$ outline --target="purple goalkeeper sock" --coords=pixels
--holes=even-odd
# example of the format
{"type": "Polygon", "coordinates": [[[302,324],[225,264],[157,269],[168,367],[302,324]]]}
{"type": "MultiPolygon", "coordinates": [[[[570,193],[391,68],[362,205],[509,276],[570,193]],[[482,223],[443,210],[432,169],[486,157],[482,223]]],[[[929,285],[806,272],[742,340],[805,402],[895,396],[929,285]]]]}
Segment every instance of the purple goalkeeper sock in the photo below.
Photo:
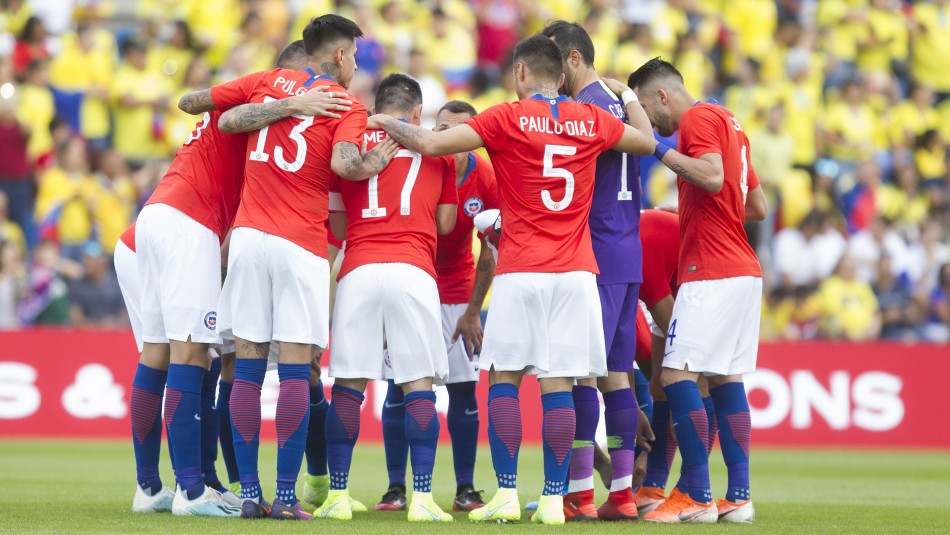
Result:
{"type": "Polygon", "coordinates": [[[576,418],[572,392],[553,392],[542,395],[543,420],[542,424],[544,471],[545,484],[541,495],[563,495],[566,490],[565,482],[568,476],[572,446],[576,431],[576,418]]]}
{"type": "Polygon", "coordinates": [[[712,498],[709,480],[708,459],[706,452],[706,444],[708,436],[708,422],[697,384],[691,381],[680,381],[664,387],[671,409],[674,429],[685,469],[686,480],[690,497],[699,503],[710,503],[712,498]]]}
{"type": "Polygon", "coordinates": [[[493,466],[497,479],[499,488],[516,488],[518,458],[522,439],[522,423],[517,385],[509,383],[498,383],[489,387],[488,406],[489,417],[488,434],[493,466]]]}
{"type": "Polygon", "coordinates": [[[278,363],[278,371],[280,385],[275,422],[278,446],[277,457],[277,498],[288,505],[296,502],[295,486],[303,459],[307,436],[309,419],[309,386],[310,364],[298,364],[278,363]]]}
{"type": "Polygon", "coordinates": [[[573,388],[572,397],[576,415],[576,429],[572,444],[573,448],[569,469],[570,479],[567,492],[576,492],[593,489],[594,449],[594,443],[600,415],[600,404],[597,389],[593,387],[577,385],[573,388]]]}
{"type": "Polygon", "coordinates": [[[632,488],[632,475],[639,415],[635,395],[629,387],[603,394],[605,409],[604,417],[607,435],[608,449],[611,458],[612,478],[610,493],[632,488]]]}
{"type": "Polygon", "coordinates": [[[159,463],[162,433],[161,418],[161,409],[168,372],[148,367],[139,362],[134,376],[130,397],[130,416],[138,484],[146,494],[153,495],[163,489],[159,473],[159,463]]]}
{"type": "Polygon", "coordinates": [[[167,379],[165,417],[169,440],[173,445],[172,451],[175,456],[176,479],[180,488],[187,493],[188,500],[192,500],[202,495],[205,489],[201,474],[201,420],[200,413],[202,381],[205,373],[204,367],[184,364],[170,364],[167,379]]]}
{"type": "Polygon", "coordinates": [[[440,429],[440,423],[436,413],[435,404],[436,396],[434,391],[416,391],[405,395],[405,430],[412,467],[414,492],[431,492],[432,477],[436,452],[440,429]]]}
{"type": "Polygon", "coordinates": [[[359,434],[361,405],[365,396],[359,391],[338,385],[334,385],[332,389],[332,397],[326,423],[326,434],[331,490],[345,490],[348,486],[348,477],[352,459],[352,454],[359,434]]]}
{"type": "Polygon", "coordinates": [[[726,499],[733,502],[741,502],[750,499],[749,461],[751,442],[751,421],[747,397],[743,382],[733,382],[724,384],[709,390],[715,402],[716,413],[719,424],[719,435],[721,448],[728,474],[728,485],[726,499]]]}

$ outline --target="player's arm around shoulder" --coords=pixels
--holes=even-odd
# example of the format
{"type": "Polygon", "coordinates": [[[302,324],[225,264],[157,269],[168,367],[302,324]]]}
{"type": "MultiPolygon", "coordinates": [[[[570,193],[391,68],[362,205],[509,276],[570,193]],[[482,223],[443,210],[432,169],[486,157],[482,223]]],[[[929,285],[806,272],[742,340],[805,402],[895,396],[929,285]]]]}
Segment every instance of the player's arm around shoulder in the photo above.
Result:
{"type": "Polygon", "coordinates": [[[390,138],[396,140],[399,144],[412,151],[429,156],[441,156],[471,151],[484,146],[484,142],[471,126],[465,124],[439,132],[434,131],[400,121],[390,116],[381,114],[369,117],[368,128],[384,130],[390,138]]]}
{"type": "Polygon", "coordinates": [[[604,78],[603,81],[610,91],[621,97],[627,116],[627,121],[619,141],[611,147],[615,150],[640,156],[646,156],[653,153],[657,143],[653,135],[653,130],[648,117],[640,104],[634,91],[617,80],[604,78]]]}
{"type": "Polygon", "coordinates": [[[451,233],[454,229],[457,222],[458,212],[458,194],[456,182],[455,161],[454,157],[447,156],[440,159],[443,166],[441,195],[436,208],[436,217],[437,233],[440,235],[446,235],[451,233]]]}
{"type": "Polygon", "coordinates": [[[225,133],[236,133],[256,131],[277,121],[293,116],[301,118],[314,117],[342,118],[336,111],[343,112],[350,111],[351,102],[347,93],[326,91],[330,86],[320,86],[301,94],[269,102],[244,104],[230,109],[221,116],[218,123],[219,129],[225,133]]]}

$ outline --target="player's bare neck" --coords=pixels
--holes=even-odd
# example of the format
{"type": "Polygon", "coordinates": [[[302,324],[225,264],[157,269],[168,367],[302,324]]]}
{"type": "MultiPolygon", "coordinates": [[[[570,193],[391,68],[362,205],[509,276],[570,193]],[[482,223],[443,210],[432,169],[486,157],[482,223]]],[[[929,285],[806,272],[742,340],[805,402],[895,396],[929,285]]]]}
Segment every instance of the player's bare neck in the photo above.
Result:
{"type": "Polygon", "coordinates": [[[572,89],[571,90],[571,97],[575,99],[582,90],[591,84],[599,81],[600,77],[594,68],[581,67],[576,71],[572,89]]]}
{"type": "Polygon", "coordinates": [[[545,82],[547,83],[541,83],[525,87],[525,95],[529,97],[536,94],[539,94],[546,98],[557,98],[559,94],[558,88],[555,83],[545,82]]]}
{"type": "Polygon", "coordinates": [[[320,71],[324,74],[332,78],[336,81],[338,81],[341,73],[339,66],[331,62],[323,62],[320,66],[320,71]]]}

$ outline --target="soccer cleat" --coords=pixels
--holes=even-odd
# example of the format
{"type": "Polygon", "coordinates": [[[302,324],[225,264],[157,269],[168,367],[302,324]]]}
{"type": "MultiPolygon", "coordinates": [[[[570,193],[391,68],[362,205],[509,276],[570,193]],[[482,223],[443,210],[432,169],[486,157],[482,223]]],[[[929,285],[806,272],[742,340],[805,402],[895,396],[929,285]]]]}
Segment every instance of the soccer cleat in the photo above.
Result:
{"type": "Polygon", "coordinates": [[[556,495],[548,496],[542,495],[539,500],[538,509],[531,518],[531,522],[546,525],[562,525],[566,522],[564,504],[566,501],[563,496],[556,495]]]}
{"type": "Polygon", "coordinates": [[[302,495],[302,502],[313,510],[320,507],[325,501],[329,491],[330,483],[330,479],[329,475],[319,475],[315,476],[307,475],[304,479],[304,485],[302,495]]]}
{"type": "Polygon", "coordinates": [[[681,493],[675,496],[671,494],[671,497],[653,511],[643,516],[644,521],[663,523],[716,523],[718,519],[718,510],[715,502],[703,503],[694,501],[688,494],[681,493]]]}
{"type": "Polygon", "coordinates": [[[629,488],[623,490],[610,493],[607,500],[601,507],[597,509],[598,519],[606,521],[635,521],[639,519],[637,505],[633,495],[629,488]]]}
{"type": "Polygon", "coordinates": [[[172,513],[177,516],[196,516],[219,517],[237,517],[241,516],[241,509],[228,504],[217,491],[208,487],[204,487],[204,491],[202,495],[192,500],[187,499],[185,492],[178,486],[174,498],[172,505],[172,513]]]}
{"type": "Polygon", "coordinates": [[[241,485],[239,481],[237,482],[233,482],[229,483],[228,488],[228,490],[236,495],[240,496],[241,489],[241,485]]]}
{"type": "Polygon", "coordinates": [[[722,499],[717,502],[718,518],[718,522],[737,523],[753,523],[755,516],[754,507],[751,500],[747,500],[742,502],[732,502],[725,499],[722,499]]]}
{"type": "Polygon", "coordinates": [[[328,493],[326,501],[315,511],[313,515],[315,519],[352,520],[352,509],[348,490],[331,490],[328,493]]]}
{"type": "Polygon", "coordinates": [[[169,487],[164,487],[156,494],[151,496],[145,493],[143,489],[138,485],[136,485],[136,490],[133,501],[132,508],[132,513],[147,513],[168,512],[172,510],[172,505],[176,494],[169,487]]]}
{"type": "Polygon", "coordinates": [[[313,520],[313,515],[303,509],[301,502],[298,499],[294,504],[289,506],[285,504],[279,499],[275,499],[268,517],[273,519],[290,520],[313,520]]]}
{"type": "Polygon", "coordinates": [[[434,502],[431,492],[414,492],[409,506],[408,519],[409,522],[453,522],[454,518],[449,514],[445,512],[434,502]]]}
{"type": "Polygon", "coordinates": [[[481,496],[484,491],[475,491],[473,486],[466,485],[458,493],[454,500],[452,509],[455,511],[471,511],[478,508],[483,507],[485,503],[481,496]]]}
{"type": "Polygon", "coordinates": [[[230,505],[239,508],[243,506],[244,500],[237,494],[229,490],[220,491],[223,500],[230,505]]]}
{"type": "Polygon", "coordinates": [[[492,499],[484,506],[473,510],[469,512],[469,520],[473,522],[497,522],[501,523],[512,522],[519,522],[521,518],[521,509],[516,489],[510,488],[500,488],[492,499]]]}
{"type": "Polygon", "coordinates": [[[351,497],[349,499],[352,512],[356,513],[357,512],[367,512],[368,510],[367,506],[361,502],[351,497]]]}
{"type": "Polygon", "coordinates": [[[374,511],[401,511],[406,509],[407,504],[407,500],[404,488],[397,486],[391,486],[383,496],[380,502],[373,507],[374,511]]]}
{"type": "MultiPolygon", "coordinates": [[[[569,493],[563,498],[563,511],[566,521],[571,522],[589,522],[598,520],[598,511],[594,501],[594,492],[592,488],[587,490],[569,493]]],[[[541,506],[539,503],[539,511],[541,506]]]]}
{"type": "Polygon", "coordinates": [[[256,499],[244,499],[241,508],[241,517],[247,519],[256,519],[265,518],[269,516],[271,512],[271,506],[267,501],[262,498],[256,499]]]}
{"type": "Polygon", "coordinates": [[[654,510],[667,499],[662,488],[641,486],[633,496],[637,506],[639,516],[642,516],[654,510]]]}

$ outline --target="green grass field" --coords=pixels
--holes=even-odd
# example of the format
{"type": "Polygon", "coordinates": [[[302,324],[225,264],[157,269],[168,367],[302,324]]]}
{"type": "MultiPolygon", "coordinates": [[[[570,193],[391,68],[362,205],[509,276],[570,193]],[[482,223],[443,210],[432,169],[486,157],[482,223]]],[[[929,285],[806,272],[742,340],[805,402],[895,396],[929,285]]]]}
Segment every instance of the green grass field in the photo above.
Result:
{"type": "MultiPolygon", "coordinates": [[[[756,525],[662,526],[643,523],[633,524],[566,525],[558,531],[579,534],[635,531],[664,533],[680,531],[790,533],[950,533],[950,454],[939,452],[772,450],[757,449],[753,458],[753,494],[757,511],[756,525]]],[[[542,531],[549,528],[524,523],[516,525],[477,525],[468,523],[462,513],[455,513],[456,524],[424,525],[406,523],[404,513],[359,513],[352,522],[313,521],[320,524],[229,519],[176,518],[170,515],[135,515],[129,512],[134,488],[134,462],[130,445],[124,442],[66,442],[0,441],[0,533],[218,533],[233,532],[276,533],[320,531],[353,535],[368,533],[403,533],[434,534],[542,531]]],[[[358,446],[350,479],[352,495],[371,506],[384,491],[387,482],[382,448],[375,445],[358,446]]],[[[522,450],[519,479],[523,504],[535,499],[541,488],[540,450],[526,447],[522,450]]],[[[434,491],[443,508],[449,506],[455,489],[449,448],[440,449],[434,491]]],[[[261,465],[265,494],[272,497],[276,447],[269,443],[262,447],[261,465]]],[[[495,489],[487,448],[480,451],[476,483],[490,495],[495,489]]],[[[713,493],[722,496],[726,476],[718,452],[713,452],[713,493]]],[[[173,482],[166,457],[161,468],[166,485],[173,482]]],[[[598,501],[606,495],[604,489],[598,489],[598,501]]],[[[220,460],[218,473],[225,474],[220,460]]]]}

